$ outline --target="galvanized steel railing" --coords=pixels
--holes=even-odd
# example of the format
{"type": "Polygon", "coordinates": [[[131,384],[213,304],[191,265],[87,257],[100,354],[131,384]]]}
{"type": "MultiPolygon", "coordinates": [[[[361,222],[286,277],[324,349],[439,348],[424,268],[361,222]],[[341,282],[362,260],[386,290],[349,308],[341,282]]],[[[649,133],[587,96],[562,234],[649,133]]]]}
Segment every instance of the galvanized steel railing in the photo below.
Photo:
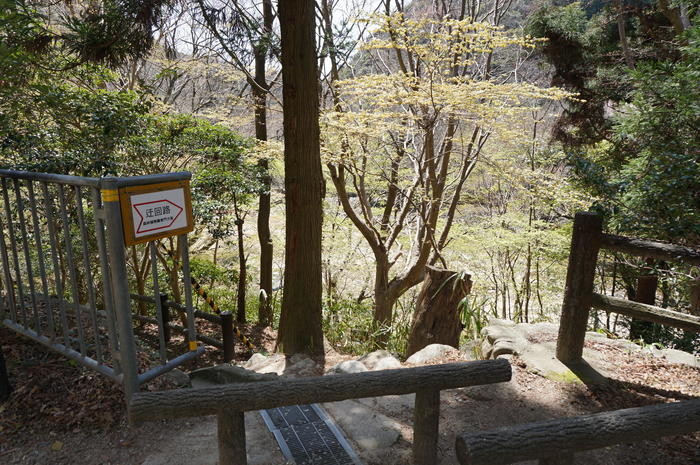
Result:
{"type": "MultiPolygon", "coordinates": [[[[0,211],[0,229],[3,233],[0,242],[2,305],[0,311],[4,325],[123,385],[127,398],[137,391],[139,385],[201,354],[205,348],[192,345],[190,351],[169,360],[160,308],[160,287],[156,243],[147,243],[151,261],[150,278],[159,326],[159,345],[160,365],[143,371],[139,369],[138,348],[134,341],[129,280],[118,196],[106,195],[124,187],[190,179],[190,173],[186,172],[122,178],[94,178],[5,170],[0,170],[0,188],[2,192],[0,211]]],[[[187,322],[188,341],[196,341],[187,241],[186,234],[178,236],[187,322]]]]}

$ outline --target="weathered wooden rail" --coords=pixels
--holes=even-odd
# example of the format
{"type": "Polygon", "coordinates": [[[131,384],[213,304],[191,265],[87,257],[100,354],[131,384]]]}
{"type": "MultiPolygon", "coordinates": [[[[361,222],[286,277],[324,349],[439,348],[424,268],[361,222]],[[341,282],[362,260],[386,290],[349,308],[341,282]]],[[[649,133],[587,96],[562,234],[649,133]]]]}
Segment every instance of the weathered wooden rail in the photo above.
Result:
{"type": "Polygon", "coordinates": [[[456,440],[457,457],[461,465],[504,465],[527,460],[539,460],[539,465],[573,465],[574,454],[581,451],[601,448],[621,443],[628,443],[674,435],[684,435],[700,430],[700,399],[688,401],[625,409],[581,416],[505,427],[481,432],[469,433],[458,436],[456,440]]]}
{"type": "Polygon", "coordinates": [[[593,292],[595,271],[600,248],[648,258],[676,261],[698,266],[700,265],[700,251],[679,245],[606,234],[602,234],[602,220],[597,214],[579,211],[575,216],[558,339],[556,353],[558,359],[565,363],[579,361],[582,356],[584,339],[591,307],[632,317],[637,319],[659,323],[700,333],[700,317],[662,308],[599,294],[593,292]]]}
{"type": "Polygon", "coordinates": [[[358,398],[415,393],[413,461],[414,465],[434,465],[437,461],[437,455],[440,390],[504,382],[511,380],[511,367],[507,360],[493,360],[455,363],[421,367],[263,382],[255,383],[253,390],[248,382],[201,389],[186,389],[149,393],[136,393],[129,404],[130,421],[137,422],[171,418],[217,415],[218,429],[219,465],[247,465],[245,438],[244,412],[286,406],[339,401],[358,398]]]}

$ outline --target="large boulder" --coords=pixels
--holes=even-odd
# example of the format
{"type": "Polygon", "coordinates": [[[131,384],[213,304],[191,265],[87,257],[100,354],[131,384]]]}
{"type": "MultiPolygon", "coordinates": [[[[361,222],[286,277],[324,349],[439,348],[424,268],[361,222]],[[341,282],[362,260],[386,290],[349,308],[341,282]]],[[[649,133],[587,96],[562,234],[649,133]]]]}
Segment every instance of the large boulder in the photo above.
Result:
{"type": "Polygon", "coordinates": [[[368,371],[367,367],[361,362],[356,360],[349,360],[340,363],[336,365],[329,369],[328,373],[335,374],[359,373],[368,371]]]}
{"type": "Polygon", "coordinates": [[[237,366],[228,364],[223,364],[192,371],[189,376],[193,387],[197,388],[223,384],[269,381],[278,379],[278,375],[273,373],[263,374],[237,366]]]}
{"type": "Polygon", "coordinates": [[[179,369],[176,368],[165,374],[165,378],[169,380],[177,387],[184,388],[191,387],[191,382],[188,374],[179,369]]]}
{"type": "Polygon", "coordinates": [[[406,360],[406,363],[413,364],[422,364],[445,358],[445,357],[458,355],[460,354],[459,350],[451,346],[442,344],[430,344],[412,355],[406,360]]]}
{"type": "Polygon", "coordinates": [[[361,362],[370,370],[374,371],[375,370],[396,369],[402,367],[401,362],[391,353],[385,350],[378,350],[365,355],[358,360],[361,362]]]}
{"type": "Polygon", "coordinates": [[[682,351],[675,349],[662,349],[659,355],[671,363],[685,364],[691,366],[700,368],[700,359],[692,354],[682,351]]]}
{"type": "Polygon", "coordinates": [[[307,354],[295,354],[289,357],[281,353],[276,353],[269,356],[265,356],[260,354],[255,354],[246,362],[241,365],[243,368],[260,373],[265,374],[271,373],[290,378],[311,376],[321,374],[318,365],[307,354]]]}
{"type": "Polygon", "coordinates": [[[276,353],[269,356],[261,356],[257,357],[254,354],[243,366],[244,368],[261,373],[274,373],[281,375],[285,373],[288,364],[286,356],[280,353],[276,353]]]}

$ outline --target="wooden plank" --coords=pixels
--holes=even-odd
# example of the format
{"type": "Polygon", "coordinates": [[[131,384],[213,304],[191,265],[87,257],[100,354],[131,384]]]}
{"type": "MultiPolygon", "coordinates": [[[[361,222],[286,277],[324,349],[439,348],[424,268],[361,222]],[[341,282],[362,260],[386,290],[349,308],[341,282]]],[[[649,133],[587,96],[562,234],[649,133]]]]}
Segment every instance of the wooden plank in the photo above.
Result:
{"type": "Polygon", "coordinates": [[[640,320],[649,321],[700,333],[700,317],[679,312],[651,305],[640,303],[605,295],[594,293],[592,299],[592,306],[599,309],[616,313],[635,318],[640,320]]]}
{"type": "Polygon", "coordinates": [[[616,251],[626,253],[637,256],[682,262],[693,265],[700,266],[700,251],[695,249],[683,246],[655,241],[624,237],[615,235],[602,234],[602,247],[608,250],[616,251]]]}
{"type": "Polygon", "coordinates": [[[199,389],[183,389],[158,392],[144,392],[136,394],[129,405],[130,421],[135,422],[172,418],[202,416],[215,414],[224,408],[239,411],[247,411],[273,408],[282,406],[329,402],[360,398],[413,393],[419,390],[438,390],[510,381],[512,368],[507,360],[491,360],[455,363],[391,370],[385,370],[348,374],[259,382],[252,386],[247,382],[199,389]]]}
{"type": "Polygon", "coordinates": [[[421,390],[416,393],[415,401],[414,418],[413,465],[433,465],[437,463],[438,438],[440,411],[440,390],[421,390]]]}
{"type": "Polygon", "coordinates": [[[670,404],[661,404],[613,411],[568,418],[517,425],[481,432],[469,433],[458,436],[456,443],[457,457],[461,465],[503,465],[528,460],[553,458],[581,451],[601,448],[620,443],[635,442],[648,439],[656,439],[666,436],[687,434],[700,430],[700,399],[670,404]]]}
{"type": "Polygon", "coordinates": [[[565,289],[556,352],[557,358],[563,362],[574,362],[580,360],[582,356],[583,346],[591,302],[595,270],[601,239],[602,221],[599,215],[587,212],[578,212],[575,217],[567,272],[565,289]]]}

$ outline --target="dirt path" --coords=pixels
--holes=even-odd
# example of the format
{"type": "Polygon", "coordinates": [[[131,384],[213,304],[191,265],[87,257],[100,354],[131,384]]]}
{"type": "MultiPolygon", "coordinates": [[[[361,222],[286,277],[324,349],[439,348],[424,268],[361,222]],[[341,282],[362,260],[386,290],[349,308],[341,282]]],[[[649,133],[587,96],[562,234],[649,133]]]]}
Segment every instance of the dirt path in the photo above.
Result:
{"type": "MultiPolygon", "coordinates": [[[[214,419],[210,418],[149,423],[130,428],[126,423],[122,396],[117,387],[99,376],[84,370],[4,329],[0,329],[0,339],[14,377],[16,391],[8,402],[0,406],[0,464],[111,465],[215,465],[217,456],[214,419]]],[[[595,349],[601,353],[608,372],[615,381],[605,388],[590,389],[584,385],[550,380],[529,372],[520,359],[513,358],[514,380],[499,385],[443,391],[440,428],[440,465],[455,464],[454,441],[458,433],[526,422],[641,405],[700,397],[700,369],[671,364],[642,353],[633,353],[601,343],[595,349]]],[[[596,465],[628,464],[643,465],[696,465],[700,463],[700,434],[616,447],[578,455],[576,463],[596,465]]],[[[400,431],[397,441],[385,450],[367,452],[349,438],[368,465],[385,465],[409,463],[412,437],[412,396],[392,396],[385,398],[354,401],[394,421],[400,431]]],[[[250,465],[275,465],[285,463],[271,435],[266,431],[257,412],[247,413],[249,460],[250,465]]],[[[173,387],[163,378],[147,389],[163,389],[173,387]]],[[[336,422],[343,428],[343,418],[336,418],[336,422]]],[[[332,406],[326,408],[332,414],[332,406]]]]}

